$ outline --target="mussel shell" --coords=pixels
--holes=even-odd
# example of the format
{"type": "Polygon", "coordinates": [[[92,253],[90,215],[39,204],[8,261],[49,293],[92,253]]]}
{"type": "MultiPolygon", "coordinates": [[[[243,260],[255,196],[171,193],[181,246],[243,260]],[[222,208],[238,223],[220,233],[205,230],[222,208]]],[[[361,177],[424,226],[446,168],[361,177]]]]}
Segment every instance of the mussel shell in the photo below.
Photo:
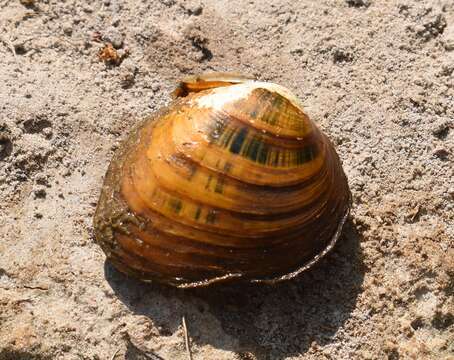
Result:
{"type": "Polygon", "coordinates": [[[274,282],[291,278],[308,268],[331,249],[339,237],[350,208],[351,198],[347,180],[333,145],[304,112],[298,100],[285,88],[272,84],[241,79],[220,85],[205,84],[202,90],[195,85],[176,94],[178,98],[170,105],[137,125],[114,156],[107,172],[94,220],[96,238],[110,260],[119,270],[145,280],[157,281],[180,287],[204,286],[222,281],[274,282]]]}

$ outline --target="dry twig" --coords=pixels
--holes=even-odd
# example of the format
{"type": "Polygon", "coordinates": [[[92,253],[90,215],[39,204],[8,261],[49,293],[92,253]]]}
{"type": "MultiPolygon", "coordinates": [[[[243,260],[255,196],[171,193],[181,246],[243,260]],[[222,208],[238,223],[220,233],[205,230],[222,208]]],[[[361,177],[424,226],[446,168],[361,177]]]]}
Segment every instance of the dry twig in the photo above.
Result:
{"type": "Polygon", "coordinates": [[[116,356],[120,350],[122,348],[118,348],[114,353],[111,358],[110,360],[114,360],[116,356]]]}
{"type": "Polygon", "coordinates": [[[188,355],[188,360],[193,360],[191,351],[189,337],[187,328],[186,323],[185,317],[183,314],[182,321],[183,329],[184,333],[186,350],[188,355]]]}

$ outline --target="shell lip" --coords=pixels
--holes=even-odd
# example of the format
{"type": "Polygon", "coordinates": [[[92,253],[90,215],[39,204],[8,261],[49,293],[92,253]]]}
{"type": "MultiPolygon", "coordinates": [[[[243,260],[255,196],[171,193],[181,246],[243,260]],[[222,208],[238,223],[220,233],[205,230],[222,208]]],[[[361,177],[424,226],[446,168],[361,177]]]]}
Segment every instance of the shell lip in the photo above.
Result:
{"type": "Polygon", "coordinates": [[[256,80],[256,78],[254,77],[233,72],[214,72],[210,73],[207,73],[189,76],[180,81],[175,89],[171,94],[172,98],[185,97],[191,93],[219,87],[223,87],[246,82],[256,80]]]}
{"type": "Polygon", "coordinates": [[[197,281],[191,282],[174,283],[175,288],[188,289],[201,287],[205,287],[230,281],[235,279],[250,283],[257,283],[273,285],[279,282],[289,280],[294,278],[315,265],[317,263],[332,250],[339,239],[350,213],[351,201],[351,194],[349,194],[349,201],[342,217],[340,220],[335,232],[327,246],[323,250],[292,272],[274,277],[268,278],[244,278],[244,273],[231,273],[221,276],[197,281]]]}

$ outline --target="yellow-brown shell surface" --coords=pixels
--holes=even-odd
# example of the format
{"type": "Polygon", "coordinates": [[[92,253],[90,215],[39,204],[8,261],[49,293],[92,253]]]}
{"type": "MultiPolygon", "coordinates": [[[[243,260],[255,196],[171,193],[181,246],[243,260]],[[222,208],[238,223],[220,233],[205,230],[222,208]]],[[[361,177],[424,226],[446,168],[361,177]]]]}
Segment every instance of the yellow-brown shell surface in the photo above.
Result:
{"type": "Polygon", "coordinates": [[[192,82],[183,82],[175,93],[177,99],[168,107],[141,122],[121,146],[109,167],[96,212],[94,221],[96,238],[111,261],[119,270],[146,280],[153,280],[181,287],[195,287],[232,279],[271,282],[287,279],[306,269],[332,248],[340,234],[350,208],[350,192],[340,161],[331,143],[304,112],[298,100],[286,89],[278,85],[241,78],[237,81],[194,78],[192,82]]]}

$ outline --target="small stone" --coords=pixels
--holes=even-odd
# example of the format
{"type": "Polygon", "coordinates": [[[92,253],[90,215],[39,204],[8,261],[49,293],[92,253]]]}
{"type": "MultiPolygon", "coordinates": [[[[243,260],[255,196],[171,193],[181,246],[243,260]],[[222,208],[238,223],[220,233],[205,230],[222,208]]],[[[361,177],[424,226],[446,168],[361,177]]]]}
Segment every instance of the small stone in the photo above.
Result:
{"type": "Polygon", "coordinates": [[[413,28],[415,32],[419,33],[423,33],[425,30],[425,26],[421,24],[418,24],[413,27],[415,28],[413,28]]]}
{"type": "Polygon", "coordinates": [[[444,46],[447,51],[453,51],[454,49],[454,39],[449,39],[444,41],[444,46]]]}
{"type": "Polygon", "coordinates": [[[349,6],[354,7],[368,7],[370,4],[370,0],[346,0],[346,2],[349,6]]]}
{"type": "Polygon", "coordinates": [[[106,42],[111,43],[115,49],[120,49],[123,45],[123,36],[118,30],[113,27],[109,27],[106,31],[103,36],[103,40],[106,42]]]}
{"type": "Polygon", "coordinates": [[[449,154],[448,150],[443,147],[437,147],[434,151],[433,153],[435,157],[440,158],[438,159],[444,160],[448,158],[449,154]]]}
{"type": "Polygon", "coordinates": [[[193,15],[197,16],[201,14],[203,10],[202,6],[198,5],[191,9],[191,15],[193,15]]]}
{"type": "Polygon", "coordinates": [[[151,86],[152,91],[155,92],[159,91],[160,89],[160,85],[157,83],[153,83],[151,86]]]}
{"type": "Polygon", "coordinates": [[[136,73],[138,71],[138,67],[137,65],[132,59],[128,58],[124,60],[121,65],[121,69],[125,70],[132,73],[136,73]]]}
{"type": "Polygon", "coordinates": [[[72,24],[68,22],[63,24],[63,30],[64,34],[69,36],[72,35],[73,30],[72,25],[72,24]]]}
{"type": "Polygon", "coordinates": [[[126,89],[131,87],[135,82],[135,74],[131,72],[126,72],[122,74],[121,73],[120,79],[121,77],[121,84],[122,88],[126,89]]]}
{"type": "Polygon", "coordinates": [[[432,130],[432,134],[436,137],[440,139],[445,139],[448,134],[450,129],[449,124],[447,121],[443,121],[443,120],[435,123],[432,130]]]}
{"type": "Polygon", "coordinates": [[[186,11],[189,15],[197,16],[201,14],[203,10],[203,8],[201,4],[197,1],[186,1],[188,2],[184,2],[182,6],[186,11]]]}

